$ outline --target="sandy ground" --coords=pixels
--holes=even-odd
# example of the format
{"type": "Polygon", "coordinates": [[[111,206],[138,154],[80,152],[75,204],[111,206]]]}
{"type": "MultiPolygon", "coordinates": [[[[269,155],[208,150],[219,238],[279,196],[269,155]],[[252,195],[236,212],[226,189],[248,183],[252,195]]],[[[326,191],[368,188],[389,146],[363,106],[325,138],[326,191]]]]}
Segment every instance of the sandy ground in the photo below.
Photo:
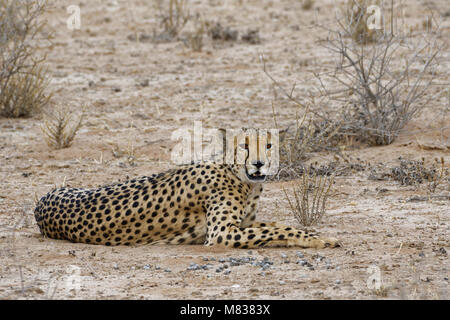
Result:
{"type": "MultiPolygon", "coordinates": [[[[336,187],[329,199],[327,215],[315,230],[342,240],[344,248],[319,250],[291,248],[239,250],[186,246],[105,247],[72,243],[41,238],[33,216],[34,199],[61,185],[92,187],[130,177],[152,174],[170,168],[171,132],[183,126],[192,127],[194,120],[201,120],[204,127],[248,127],[273,128],[272,101],[279,106],[279,123],[291,122],[296,109],[281,97],[274,98],[271,84],[263,73],[259,55],[264,54],[272,74],[287,86],[297,81],[300,91],[308,88],[311,72],[331,63],[327,53],[314,41],[325,32],[313,25],[318,21],[328,24],[333,16],[334,1],[316,1],[316,12],[301,9],[301,1],[232,0],[190,1],[190,11],[243,33],[251,29],[259,29],[261,44],[250,44],[243,41],[215,42],[205,36],[203,52],[193,52],[182,40],[163,43],[130,41],[135,34],[152,35],[158,28],[158,12],[153,1],[76,1],[81,7],[81,30],[71,31],[66,28],[66,7],[74,1],[56,1],[55,8],[48,18],[49,28],[55,31],[52,44],[47,50],[55,102],[69,105],[78,113],[85,106],[86,119],[71,148],[52,151],[45,143],[40,128],[42,120],[39,116],[28,119],[0,119],[0,298],[11,299],[282,299],[449,299],[449,239],[450,213],[448,200],[438,198],[428,201],[407,201],[413,196],[427,195],[426,184],[415,186],[401,186],[397,181],[369,181],[369,170],[351,172],[336,179],[336,187]]],[[[445,52],[447,61],[439,72],[439,84],[429,89],[436,97],[422,114],[407,126],[400,137],[390,146],[353,148],[345,153],[349,157],[374,164],[381,163],[386,167],[399,165],[398,157],[431,160],[442,157],[450,164],[449,120],[443,116],[448,109],[449,53],[445,52]]],[[[298,227],[298,223],[289,211],[281,187],[289,187],[293,182],[269,182],[266,186],[260,205],[260,220],[278,221],[298,227]]],[[[422,26],[423,12],[420,1],[408,1],[405,19],[411,27],[422,26]]],[[[443,0],[431,3],[444,15],[448,7],[443,0]]],[[[325,163],[333,158],[331,154],[316,154],[314,160],[325,163]]],[[[437,188],[436,194],[449,194],[449,186],[445,183],[437,188]]],[[[443,25],[448,38],[449,15],[447,11],[443,25]]],[[[181,34],[182,39],[194,26],[189,22],[181,34]]]]}

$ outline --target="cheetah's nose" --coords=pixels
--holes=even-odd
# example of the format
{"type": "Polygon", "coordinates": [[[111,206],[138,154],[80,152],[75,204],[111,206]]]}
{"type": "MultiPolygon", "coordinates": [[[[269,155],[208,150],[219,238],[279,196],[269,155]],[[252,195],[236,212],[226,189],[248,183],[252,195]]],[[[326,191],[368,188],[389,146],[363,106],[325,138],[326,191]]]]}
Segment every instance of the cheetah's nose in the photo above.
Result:
{"type": "Polygon", "coordinates": [[[252,162],[253,165],[258,169],[260,169],[263,165],[264,167],[264,163],[260,161],[255,161],[257,162],[252,162]]]}

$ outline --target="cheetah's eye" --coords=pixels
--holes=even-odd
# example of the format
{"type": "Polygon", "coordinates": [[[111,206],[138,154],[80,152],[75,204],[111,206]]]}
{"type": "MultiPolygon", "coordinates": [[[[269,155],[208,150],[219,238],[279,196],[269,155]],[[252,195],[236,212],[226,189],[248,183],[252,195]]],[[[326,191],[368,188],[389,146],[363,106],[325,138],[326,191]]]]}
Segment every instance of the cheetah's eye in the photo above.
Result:
{"type": "Polygon", "coordinates": [[[267,150],[268,149],[271,149],[272,147],[272,143],[271,145],[270,143],[266,145],[267,150]]]}

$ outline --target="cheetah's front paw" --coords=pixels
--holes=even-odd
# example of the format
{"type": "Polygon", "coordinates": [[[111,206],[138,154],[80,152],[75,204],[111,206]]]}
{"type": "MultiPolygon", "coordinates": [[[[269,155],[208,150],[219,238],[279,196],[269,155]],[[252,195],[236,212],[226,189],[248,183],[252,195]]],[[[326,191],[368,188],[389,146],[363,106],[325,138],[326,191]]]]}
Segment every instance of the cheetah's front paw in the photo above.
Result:
{"type": "Polygon", "coordinates": [[[328,247],[333,248],[338,247],[342,247],[342,242],[339,240],[335,238],[320,238],[313,241],[315,242],[314,245],[315,248],[323,248],[328,247]]]}

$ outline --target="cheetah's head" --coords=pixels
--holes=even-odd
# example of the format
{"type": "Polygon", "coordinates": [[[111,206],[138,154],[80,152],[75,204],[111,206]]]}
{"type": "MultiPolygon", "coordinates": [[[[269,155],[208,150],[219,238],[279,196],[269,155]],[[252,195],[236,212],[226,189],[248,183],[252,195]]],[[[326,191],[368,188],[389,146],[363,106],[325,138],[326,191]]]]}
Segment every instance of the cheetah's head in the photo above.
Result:
{"type": "Polygon", "coordinates": [[[275,130],[251,129],[232,130],[228,129],[224,138],[224,146],[226,163],[230,164],[233,171],[241,180],[250,183],[260,183],[265,181],[268,175],[274,174],[278,168],[278,132],[275,130]]]}

